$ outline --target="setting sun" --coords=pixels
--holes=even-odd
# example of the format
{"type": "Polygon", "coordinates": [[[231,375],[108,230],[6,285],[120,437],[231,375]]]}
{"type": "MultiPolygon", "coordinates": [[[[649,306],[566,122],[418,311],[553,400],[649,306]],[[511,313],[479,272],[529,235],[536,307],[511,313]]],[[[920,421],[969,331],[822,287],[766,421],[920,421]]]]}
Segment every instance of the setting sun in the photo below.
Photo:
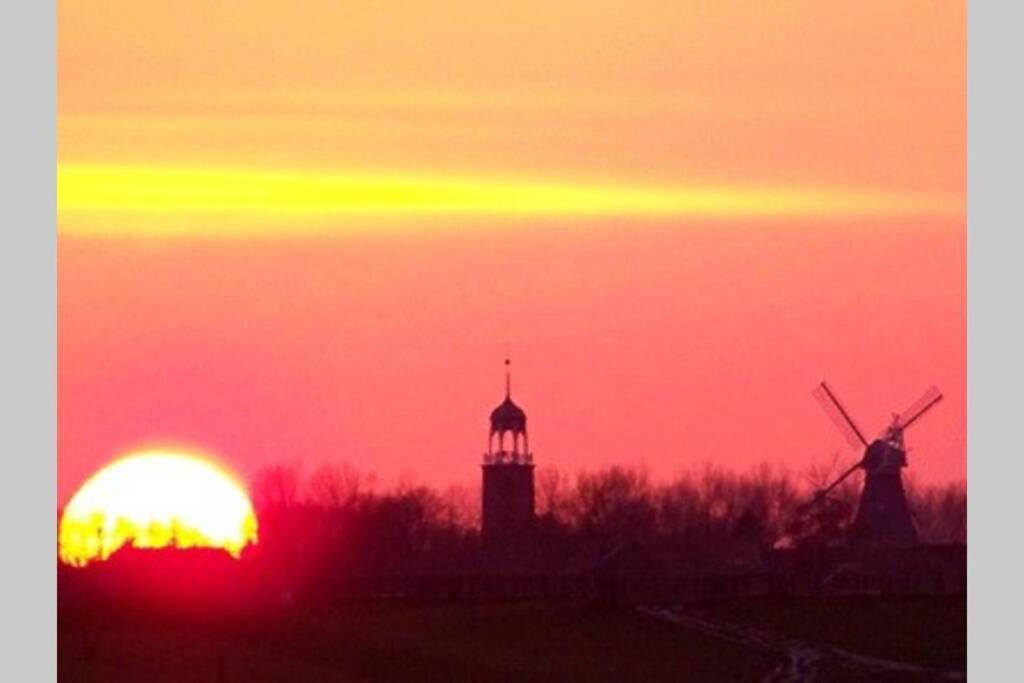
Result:
{"type": "Polygon", "coordinates": [[[203,458],[176,452],[148,451],[128,455],[102,468],[84,483],[68,503],[60,523],[59,552],[61,560],[68,564],[82,566],[95,559],[105,559],[125,544],[138,548],[191,547],[222,548],[236,557],[248,543],[256,541],[256,521],[252,506],[242,485],[218,466],[203,458]]]}

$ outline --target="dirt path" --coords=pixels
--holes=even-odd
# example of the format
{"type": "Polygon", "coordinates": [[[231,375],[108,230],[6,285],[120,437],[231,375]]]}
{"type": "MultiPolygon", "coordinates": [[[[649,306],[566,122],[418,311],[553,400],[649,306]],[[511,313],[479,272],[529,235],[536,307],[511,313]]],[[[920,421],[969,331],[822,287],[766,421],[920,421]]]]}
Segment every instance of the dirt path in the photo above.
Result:
{"type": "Polygon", "coordinates": [[[839,668],[870,677],[879,676],[901,677],[910,680],[945,681],[966,681],[966,673],[958,671],[944,671],[861,655],[833,647],[812,645],[801,641],[786,638],[741,624],[712,618],[682,607],[641,607],[640,611],[647,616],[695,630],[709,636],[740,644],[781,658],[782,662],[762,679],[764,683],[809,683],[816,681],[824,668],[839,668]]]}

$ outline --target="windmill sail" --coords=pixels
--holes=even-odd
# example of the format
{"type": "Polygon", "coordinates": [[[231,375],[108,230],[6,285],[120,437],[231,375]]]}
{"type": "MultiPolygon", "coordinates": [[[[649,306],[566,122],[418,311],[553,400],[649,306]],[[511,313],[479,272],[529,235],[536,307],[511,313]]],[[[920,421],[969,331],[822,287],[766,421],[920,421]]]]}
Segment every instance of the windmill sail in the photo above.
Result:
{"type": "Polygon", "coordinates": [[[863,466],[863,459],[854,464],[839,476],[830,484],[824,488],[818,491],[815,495],[804,507],[808,507],[817,503],[823,499],[833,490],[837,487],[858,469],[863,466]]]}
{"type": "Polygon", "coordinates": [[[900,414],[896,421],[901,430],[908,427],[922,416],[944,397],[936,386],[932,386],[916,401],[900,414]]]}
{"type": "Polygon", "coordinates": [[[812,392],[814,396],[853,448],[859,449],[866,447],[868,443],[863,434],[853,421],[849,414],[841,404],[826,382],[822,381],[818,387],[812,392]]]}

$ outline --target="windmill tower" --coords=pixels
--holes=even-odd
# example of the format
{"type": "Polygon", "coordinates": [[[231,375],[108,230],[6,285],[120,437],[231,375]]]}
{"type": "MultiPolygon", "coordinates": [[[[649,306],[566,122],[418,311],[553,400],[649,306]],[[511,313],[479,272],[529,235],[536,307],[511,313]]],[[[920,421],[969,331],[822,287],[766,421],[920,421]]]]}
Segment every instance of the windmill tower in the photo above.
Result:
{"type": "Polygon", "coordinates": [[[817,493],[808,505],[814,505],[859,468],[865,471],[864,484],[856,515],[850,531],[851,542],[878,545],[914,545],[917,541],[917,535],[907,503],[901,473],[907,462],[904,432],[943,398],[936,387],[930,388],[913,404],[901,414],[894,414],[892,421],[879,437],[869,443],[829,386],[823,381],[813,393],[853,447],[865,450],[862,458],[843,473],[832,483],[817,493]]]}
{"type": "Polygon", "coordinates": [[[511,400],[510,360],[506,357],[506,393],[504,401],[491,412],[488,451],[483,455],[482,518],[482,539],[486,547],[521,539],[530,530],[534,519],[534,471],[533,456],[529,449],[525,412],[511,400]]]}

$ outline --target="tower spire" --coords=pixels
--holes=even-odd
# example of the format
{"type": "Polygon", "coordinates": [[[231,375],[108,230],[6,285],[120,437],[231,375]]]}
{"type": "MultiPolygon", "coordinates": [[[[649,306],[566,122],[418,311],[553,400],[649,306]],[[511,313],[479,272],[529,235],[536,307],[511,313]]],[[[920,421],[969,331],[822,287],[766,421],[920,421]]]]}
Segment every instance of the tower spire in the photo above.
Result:
{"type": "Polygon", "coordinates": [[[510,364],[510,360],[506,352],[506,357],[504,361],[506,368],[506,399],[510,399],[511,395],[511,381],[510,364]]]}

